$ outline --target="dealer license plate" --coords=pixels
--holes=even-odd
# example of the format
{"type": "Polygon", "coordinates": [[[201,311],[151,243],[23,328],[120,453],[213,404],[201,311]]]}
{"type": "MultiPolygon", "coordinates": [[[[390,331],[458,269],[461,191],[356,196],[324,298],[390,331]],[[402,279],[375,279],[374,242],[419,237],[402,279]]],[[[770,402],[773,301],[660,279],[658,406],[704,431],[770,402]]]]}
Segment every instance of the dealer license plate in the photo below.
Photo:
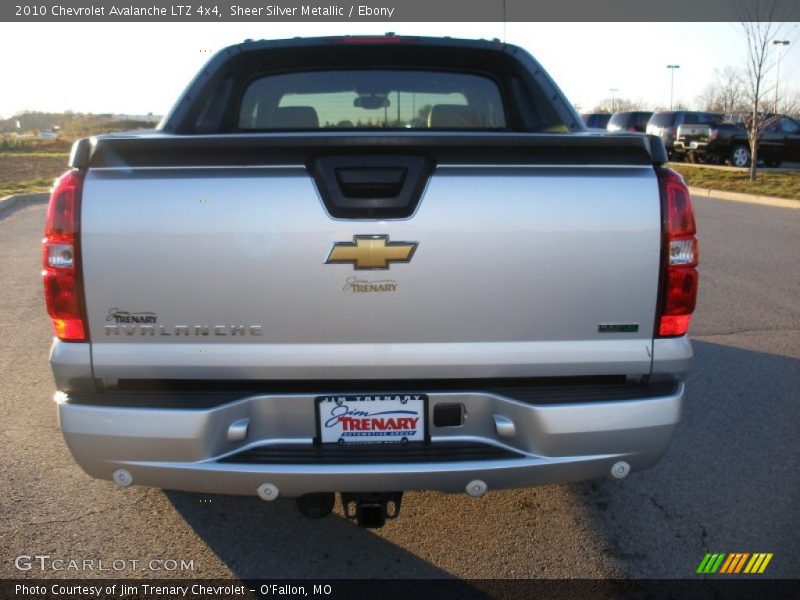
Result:
{"type": "Polygon", "coordinates": [[[355,444],[398,443],[426,441],[426,410],[428,398],[426,394],[396,394],[338,395],[316,396],[318,440],[322,443],[355,444]]]}

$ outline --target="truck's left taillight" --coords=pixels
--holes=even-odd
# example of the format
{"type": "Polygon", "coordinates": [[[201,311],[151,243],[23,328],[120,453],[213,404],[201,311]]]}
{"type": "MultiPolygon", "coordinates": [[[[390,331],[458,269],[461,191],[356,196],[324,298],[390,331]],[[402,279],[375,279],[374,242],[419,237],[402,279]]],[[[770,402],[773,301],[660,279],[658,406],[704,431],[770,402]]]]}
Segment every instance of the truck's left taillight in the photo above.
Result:
{"type": "Polygon", "coordinates": [[[658,168],[657,173],[662,203],[662,234],[664,240],[662,274],[656,337],[672,337],[686,335],[695,307],[698,289],[698,272],[697,267],[699,260],[695,220],[689,191],[682,177],[676,172],[670,169],[658,168]]]}
{"type": "Polygon", "coordinates": [[[43,271],[44,295],[48,313],[51,319],[56,336],[63,341],[80,342],[87,340],[87,333],[80,254],[80,210],[83,172],[72,169],[57,179],[54,185],[47,212],[43,244],[43,271]]]}

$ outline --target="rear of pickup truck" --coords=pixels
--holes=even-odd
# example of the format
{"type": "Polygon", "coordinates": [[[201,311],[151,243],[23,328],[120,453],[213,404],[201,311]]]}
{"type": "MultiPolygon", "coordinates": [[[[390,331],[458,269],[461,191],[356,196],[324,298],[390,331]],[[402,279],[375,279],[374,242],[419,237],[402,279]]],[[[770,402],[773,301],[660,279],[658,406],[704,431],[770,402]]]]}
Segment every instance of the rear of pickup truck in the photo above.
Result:
{"type": "Polygon", "coordinates": [[[428,489],[482,495],[488,490],[619,476],[652,465],[666,452],[679,421],[691,348],[686,334],[697,291],[697,245],[689,195],[680,177],[665,168],[665,148],[655,137],[587,133],[561,93],[536,62],[518,48],[498,43],[387,37],[253,42],[226,49],[209,62],[156,132],[104,136],[75,144],[72,167],[54,187],[45,233],[45,294],[56,334],[51,355],[60,425],[68,447],[85,471],[95,477],[180,490],[313,499],[318,513],[334,492],[341,492],[349,515],[372,527],[397,510],[402,491],[428,489]]]}

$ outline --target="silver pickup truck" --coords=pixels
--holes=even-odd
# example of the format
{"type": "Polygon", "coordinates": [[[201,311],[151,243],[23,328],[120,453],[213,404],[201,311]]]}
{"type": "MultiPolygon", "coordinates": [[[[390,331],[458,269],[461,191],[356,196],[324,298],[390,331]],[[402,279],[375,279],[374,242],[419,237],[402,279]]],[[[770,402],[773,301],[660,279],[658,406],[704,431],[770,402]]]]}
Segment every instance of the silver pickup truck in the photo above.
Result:
{"type": "Polygon", "coordinates": [[[666,452],[680,418],[685,376],[693,353],[687,335],[698,286],[695,222],[685,182],[666,167],[664,144],[655,136],[590,133],[543,68],[520,48],[495,42],[388,36],[246,42],[220,51],[196,77],[157,130],[79,140],[73,148],[70,170],[56,182],[48,210],[43,252],[45,297],[56,335],[51,354],[60,427],[71,453],[88,474],[125,486],[139,484],[189,491],[294,498],[306,516],[328,515],[340,491],[345,515],[370,528],[398,515],[404,490],[436,490],[482,496],[489,490],[623,476],[654,464],[666,452]]]}

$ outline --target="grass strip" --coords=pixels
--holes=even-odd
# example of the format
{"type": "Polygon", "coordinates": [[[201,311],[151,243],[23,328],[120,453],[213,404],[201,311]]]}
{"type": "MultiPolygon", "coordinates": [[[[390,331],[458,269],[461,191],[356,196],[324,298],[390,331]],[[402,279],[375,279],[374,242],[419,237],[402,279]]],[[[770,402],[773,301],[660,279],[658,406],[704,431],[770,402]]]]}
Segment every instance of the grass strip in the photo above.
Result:
{"type": "Polygon", "coordinates": [[[800,200],[800,171],[788,172],[759,172],[755,182],[750,182],[748,172],[731,171],[709,167],[689,167],[671,163],[670,167],[682,174],[688,186],[717,190],[800,200]]]}

